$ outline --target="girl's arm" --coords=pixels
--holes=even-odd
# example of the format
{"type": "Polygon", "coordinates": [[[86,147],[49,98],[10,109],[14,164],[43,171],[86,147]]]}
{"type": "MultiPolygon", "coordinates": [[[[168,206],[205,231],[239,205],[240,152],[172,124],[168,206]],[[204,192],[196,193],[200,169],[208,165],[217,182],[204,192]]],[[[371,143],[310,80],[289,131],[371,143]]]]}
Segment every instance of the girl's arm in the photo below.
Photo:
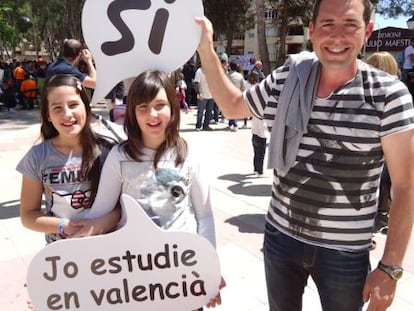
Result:
{"type": "Polygon", "coordinates": [[[20,204],[20,216],[22,224],[27,228],[35,231],[47,233],[59,233],[59,228],[60,218],[55,217],[46,215],[41,211],[41,204],[43,191],[43,187],[42,182],[23,175],[22,182],[20,204]]]}
{"type": "Polygon", "coordinates": [[[198,225],[198,233],[208,239],[214,247],[216,246],[215,227],[210,196],[210,187],[207,176],[205,176],[201,168],[199,163],[196,163],[193,168],[194,170],[192,178],[190,197],[198,225]]]}
{"type": "MultiPolygon", "coordinates": [[[[120,157],[120,153],[118,150],[118,146],[115,146],[109,153],[104,163],[101,174],[97,193],[93,204],[86,217],[88,219],[98,219],[113,211],[116,206],[119,206],[119,198],[121,193],[122,181],[120,166],[121,161],[120,157]]],[[[116,218],[116,215],[119,211],[114,213],[116,218]]],[[[108,217],[112,217],[109,214],[108,217]]]]}
{"type": "MultiPolygon", "coordinates": [[[[36,231],[46,233],[61,233],[59,229],[62,219],[58,217],[46,215],[41,210],[41,203],[43,191],[43,187],[42,182],[23,175],[21,191],[20,208],[20,216],[22,224],[27,228],[36,231]]],[[[63,223],[63,232],[67,237],[78,236],[76,237],[100,234],[113,230],[120,218],[120,207],[119,207],[98,218],[91,220],[87,220],[73,221],[68,219],[64,219],[63,223]]]]}
{"type": "Polygon", "coordinates": [[[106,214],[102,216],[96,218],[90,219],[86,219],[75,221],[69,221],[70,230],[76,230],[76,232],[68,237],[80,237],[96,235],[102,234],[113,231],[120,219],[121,215],[121,208],[119,203],[113,210],[106,214]]]}
{"type": "Polygon", "coordinates": [[[120,153],[118,150],[118,146],[114,146],[109,153],[104,163],[99,182],[97,193],[93,204],[83,220],[75,221],[71,221],[71,237],[80,237],[101,234],[114,230],[121,217],[121,208],[119,204],[119,198],[120,196],[122,183],[120,169],[120,153]]]}
{"type": "MultiPolygon", "coordinates": [[[[200,165],[197,163],[193,177],[191,189],[191,199],[198,224],[198,233],[208,239],[214,247],[216,247],[215,228],[212,207],[210,197],[210,189],[208,176],[204,175],[200,165]]],[[[222,303],[220,290],[226,286],[226,282],[222,276],[217,295],[211,299],[206,306],[214,308],[222,303]]]]}

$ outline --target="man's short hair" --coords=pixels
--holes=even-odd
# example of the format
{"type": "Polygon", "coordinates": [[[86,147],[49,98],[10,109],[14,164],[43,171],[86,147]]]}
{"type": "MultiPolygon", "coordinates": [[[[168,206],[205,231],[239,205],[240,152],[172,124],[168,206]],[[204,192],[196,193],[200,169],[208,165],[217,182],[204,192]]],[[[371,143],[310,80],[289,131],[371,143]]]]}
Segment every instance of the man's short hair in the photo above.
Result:
{"type": "MultiPolygon", "coordinates": [[[[370,0],[361,0],[364,7],[363,16],[364,21],[366,25],[368,24],[371,18],[372,4],[370,0]]],[[[312,22],[315,23],[319,14],[319,11],[320,5],[323,0],[316,0],[314,4],[313,11],[312,22]]]]}
{"type": "Polygon", "coordinates": [[[82,45],[79,40],[73,39],[67,39],[64,41],[63,50],[63,54],[62,52],[63,57],[70,59],[74,59],[75,58],[79,55],[82,50],[82,45]]]}

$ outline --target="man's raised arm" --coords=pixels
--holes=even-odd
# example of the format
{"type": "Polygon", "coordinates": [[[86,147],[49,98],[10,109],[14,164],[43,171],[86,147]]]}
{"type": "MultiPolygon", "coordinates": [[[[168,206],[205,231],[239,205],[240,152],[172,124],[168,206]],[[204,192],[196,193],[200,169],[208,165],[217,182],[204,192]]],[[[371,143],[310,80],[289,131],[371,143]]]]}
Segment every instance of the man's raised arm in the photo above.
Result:
{"type": "Polygon", "coordinates": [[[196,23],[202,28],[202,34],[198,50],[202,65],[203,71],[206,77],[209,88],[215,101],[227,118],[232,119],[244,118],[250,116],[251,114],[243,98],[242,92],[233,85],[223,70],[218,57],[214,49],[213,40],[213,27],[210,21],[205,17],[196,18],[196,23]]]}

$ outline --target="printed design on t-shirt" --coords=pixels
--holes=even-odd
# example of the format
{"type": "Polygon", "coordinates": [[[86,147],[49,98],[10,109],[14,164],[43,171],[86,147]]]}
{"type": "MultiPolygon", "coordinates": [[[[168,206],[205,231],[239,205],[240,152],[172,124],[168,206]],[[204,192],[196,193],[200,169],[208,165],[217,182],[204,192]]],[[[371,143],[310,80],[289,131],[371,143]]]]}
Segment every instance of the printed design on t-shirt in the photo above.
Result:
{"type": "Polygon", "coordinates": [[[84,209],[89,209],[92,204],[91,200],[89,196],[90,192],[89,190],[85,191],[77,190],[72,193],[62,193],[54,191],[48,187],[47,192],[51,198],[51,212],[55,214],[61,216],[56,211],[57,209],[61,210],[62,208],[66,208],[70,207],[75,210],[84,209]]]}
{"type": "Polygon", "coordinates": [[[148,161],[148,165],[141,166],[131,162],[123,162],[123,171],[124,179],[128,181],[124,186],[124,192],[132,195],[139,203],[153,221],[158,225],[166,229],[172,225],[174,221],[183,211],[187,205],[186,200],[188,200],[190,182],[188,177],[178,169],[172,166],[168,166],[160,167],[156,170],[148,169],[153,163],[148,161]]]}
{"type": "Polygon", "coordinates": [[[184,199],[187,194],[186,185],[187,184],[185,178],[179,174],[178,170],[171,168],[160,168],[156,170],[154,175],[155,179],[149,179],[144,182],[141,191],[142,194],[148,198],[148,212],[153,221],[159,225],[163,225],[164,222],[161,218],[165,215],[175,213],[180,202],[184,199]]]}
{"type": "Polygon", "coordinates": [[[69,165],[61,167],[55,167],[47,168],[43,173],[43,182],[48,203],[49,212],[59,217],[65,217],[72,218],[84,210],[90,208],[92,204],[90,196],[89,182],[81,178],[80,169],[80,165],[69,165]]]}

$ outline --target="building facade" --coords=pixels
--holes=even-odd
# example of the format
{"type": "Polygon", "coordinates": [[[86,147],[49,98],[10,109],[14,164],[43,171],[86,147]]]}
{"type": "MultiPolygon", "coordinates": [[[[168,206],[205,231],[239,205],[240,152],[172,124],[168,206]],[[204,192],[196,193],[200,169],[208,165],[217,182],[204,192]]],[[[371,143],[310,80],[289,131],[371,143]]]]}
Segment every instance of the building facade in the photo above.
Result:
{"type": "MultiPolygon", "coordinates": [[[[265,32],[270,63],[272,68],[276,65],[278,51],[280,46],[280,37],[279,30],[276,23],[277,19],[277,9],[270,4],[268,2],[265,6],[264,14],[265,24],[265,32]]],[[[257,25],[256,22],[255,28],[247,30],[245,33],[235,36],[232,43],[232,49],[229,54],[233,56],[242,56],[246,59],[260,59],[258,44],[257,25]]],[[[285,53],[287,55],[297,53],[306,49],[306,45],[309,37],[307,28],[303,24],[300,18],[290,21],[286,38],[285,53]]],[[[227,41],[224,35],[219,35],[215,43],[216,50],[219,55],[225,52],[227,41]]],[[[252,5],[252,10],[255,10],[254,5],[252,5]]]]}

